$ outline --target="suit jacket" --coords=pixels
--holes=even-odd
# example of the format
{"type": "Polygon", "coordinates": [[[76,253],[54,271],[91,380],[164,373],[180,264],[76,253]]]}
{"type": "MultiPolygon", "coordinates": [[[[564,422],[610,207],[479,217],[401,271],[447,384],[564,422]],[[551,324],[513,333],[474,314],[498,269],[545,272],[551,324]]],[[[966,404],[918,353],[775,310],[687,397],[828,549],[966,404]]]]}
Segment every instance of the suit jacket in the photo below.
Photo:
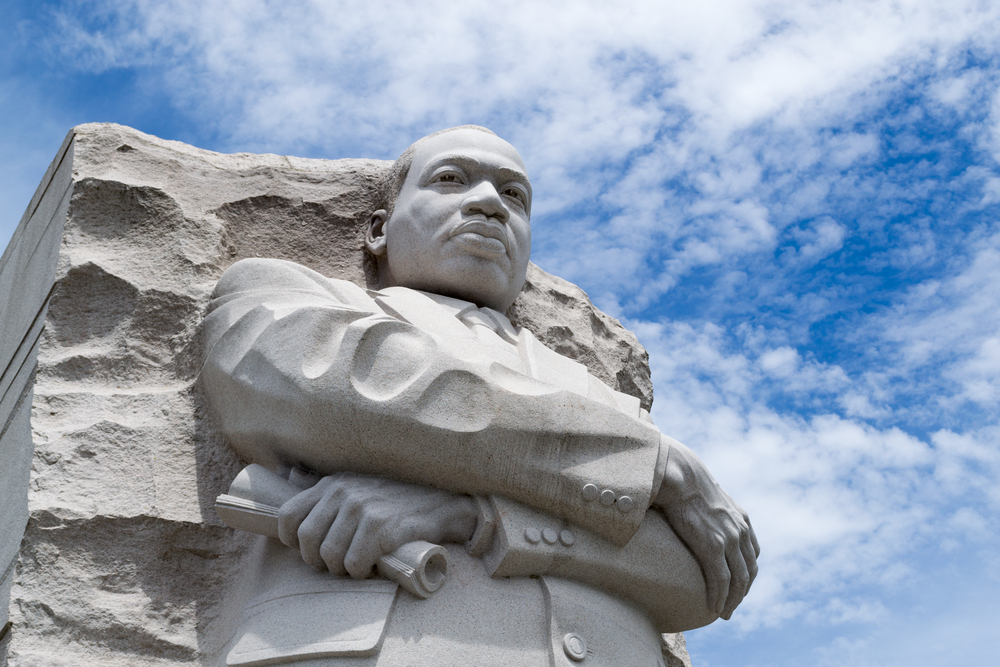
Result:
{"type": "Polygon", "coordinates": [[[553,575],[593,586],[641,606],[661,632],[702,626],[716,618],[705,606],[704,584],[696,562],[659,513],[646,511],[662,477],[661,433],[643,418],[638,399],[613,391],[576,363],[544,347],[526,330],[513,327],[501,313],[466,302],[403,288],[368,291],[282,260],[244,260],[232,266],[221,278],[205,321],[207,352],[202,376],[208,399],[230,441],[245,458],[275,468],[294,464],[324,473],[343,470],[382,475],[459,492],[488,495],[498,521],[496,536],[483,561],[494,577],[553,575]]]}
{"type": "Polygon", "coordinates": [[[663,475],[657,466],[661,435],[653,425],[640,419],[638,400],[610,390],[582,366],[547,349],[524,329],[505,331],[517,344],[506,343],[493,331],[477,333],[449,311],[483,311],[458,300],[432,300],[428,295],[400,287],[370,293],[348,282],[328,279],[302,266],[279,260],[244,260],[230,267],[219,282],[204,325],[208,352],[202,374],[209,399],[230,441],[244,457],[272,468],[293,463],[323,473],[345,470],[381,475],[464,493],[499,494],[569,521],[623,546],[638,528],[663,475]],[[583,493],[588,483],[631,501],[608,505],[583,493]]]}

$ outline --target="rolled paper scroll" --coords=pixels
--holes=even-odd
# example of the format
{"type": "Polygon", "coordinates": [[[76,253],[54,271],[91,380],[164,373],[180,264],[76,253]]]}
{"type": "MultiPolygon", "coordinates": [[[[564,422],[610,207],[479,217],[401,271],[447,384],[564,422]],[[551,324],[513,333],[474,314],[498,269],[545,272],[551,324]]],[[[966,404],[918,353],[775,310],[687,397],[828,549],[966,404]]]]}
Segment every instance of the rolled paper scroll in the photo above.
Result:
{"type": "MultiPolygon", "coordinates": [[[[303,490],[259,464],[252,464],[241,472],[230,486],[230,492],[217,497],[215,507],[218,516],[229,526],[235,529],[279,539],[278,524],[278,511],[281,505],[303,490]]],[[[379,575],[397,583],[419,598],[426,599],[438,590],[445,581],[449,564],[448,551],[441,546],[422,541],[415,541],[403,545],[390,554],[381,557],[376,565],[379,575]]]]}

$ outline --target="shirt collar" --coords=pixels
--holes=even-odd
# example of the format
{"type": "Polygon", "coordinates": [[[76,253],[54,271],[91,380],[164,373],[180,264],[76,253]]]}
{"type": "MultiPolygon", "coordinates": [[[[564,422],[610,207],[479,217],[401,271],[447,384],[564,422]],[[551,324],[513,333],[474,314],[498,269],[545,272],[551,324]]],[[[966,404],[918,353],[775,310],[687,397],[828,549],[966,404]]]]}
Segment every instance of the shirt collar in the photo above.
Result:
{"type": "MultiPolygon", "coordinates": [[[[437,303],[455,317],[463,321],[467,321],[472,312],[477,311],[486,316],[493,324],[492,328],[498,335],[516,345],[521,328],[514,326],[504,314],[489,307],[478,307],[473,303],[459,299],[419,290],[415,290],[437,303]]],[[[475,318],[477,322],[481,322],[483,318],[475,318]]]]}

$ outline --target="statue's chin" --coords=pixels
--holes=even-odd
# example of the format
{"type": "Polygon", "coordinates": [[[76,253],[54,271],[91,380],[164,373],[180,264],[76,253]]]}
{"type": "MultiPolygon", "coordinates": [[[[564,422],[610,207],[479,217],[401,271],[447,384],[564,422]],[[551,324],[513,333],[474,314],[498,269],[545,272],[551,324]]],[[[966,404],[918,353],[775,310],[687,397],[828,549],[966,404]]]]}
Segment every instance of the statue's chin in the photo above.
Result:
{"type": "Polygon", "coordinates": [[[510,276],[506,270],[487,258],[466,256],[460,267],[437,267],[442,270],[430,275],[422,274],[401,276],[395,273],[389,272],[390,279],[384,286],[401,286],[472,302],[480,307],[488,307],[503,313],[517,297],[524,282],[524,271],[520,271],[517,276],[510,276]]]}
{"type": "Polygon", "coordinates": [[[516,298],[519,289],[512,294],[508,291],[502,291],[498,289],[490,289],[486,287],[471,290],[467,285],[461,287],[442,285],[435,288],[415,288],[427,292],[434,293],[471,302],[480,307],[488,307],[503,313],[516,298]]]}

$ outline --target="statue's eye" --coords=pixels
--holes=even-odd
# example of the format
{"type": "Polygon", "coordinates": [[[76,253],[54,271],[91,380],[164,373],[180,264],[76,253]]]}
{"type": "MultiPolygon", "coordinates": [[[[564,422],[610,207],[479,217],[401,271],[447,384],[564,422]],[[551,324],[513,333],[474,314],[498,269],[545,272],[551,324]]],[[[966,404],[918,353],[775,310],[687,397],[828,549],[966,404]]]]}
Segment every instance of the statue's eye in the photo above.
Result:
{"type": "Polygon", "coordinates": [[[434,182],[438,183],[453,184],[462,184],[463,180],[461,175],[455,172],[446,172],[439,174],[434,178],[434,182]]]}
{"type": "Polygon", "coordinates": [[[506,197],[516,200],[521,206],[526,208],[527,204],[527,198],[524,192],[519,188],[511,186],[504,189],[501,194],[506,197]]]}

